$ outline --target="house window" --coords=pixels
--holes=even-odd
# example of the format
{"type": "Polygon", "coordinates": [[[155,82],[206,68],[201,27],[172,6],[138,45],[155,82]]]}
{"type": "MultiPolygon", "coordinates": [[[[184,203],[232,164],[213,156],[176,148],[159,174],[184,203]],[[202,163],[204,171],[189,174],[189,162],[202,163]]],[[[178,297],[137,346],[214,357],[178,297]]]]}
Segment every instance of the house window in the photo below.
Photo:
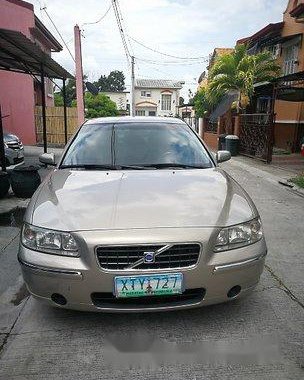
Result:
{"type": "Polygon", "coordinates": [[[156,111],[149,111],[149,116],[156,116],[156,111]]]}
{"type": "Polygon", "coordinates": [[[136,110],[136,116],[145,116],[145,110],[136,110]]]}
{"type": "Polygon", "coordinates": [[[171,95],[165,94],[162,95],[161,104],[161,109],[164,111],[171,111],[171,95]]]}
{"type": "Polygon", "coordinates": [[[295,73],[296,69],[296,65],[298,57],[298,45],[293,45],[286,47],[284,50],[284,64],[283,68],[284,72],[284,75],[292,74],[295,73]]]}
{"type": "Polygon", "coordinates": [[[141,97],[151,97],[151,91],[148,91],[145,90],[141,91],[141,97]]]}
{"type": "Polygon", "coordinates": [[[272,45],[268,47],[268,50],[272,55],[274,59],[278,58],[280,55],[281,48],[279,44],[274,44],[276,45],[272,45]]]}

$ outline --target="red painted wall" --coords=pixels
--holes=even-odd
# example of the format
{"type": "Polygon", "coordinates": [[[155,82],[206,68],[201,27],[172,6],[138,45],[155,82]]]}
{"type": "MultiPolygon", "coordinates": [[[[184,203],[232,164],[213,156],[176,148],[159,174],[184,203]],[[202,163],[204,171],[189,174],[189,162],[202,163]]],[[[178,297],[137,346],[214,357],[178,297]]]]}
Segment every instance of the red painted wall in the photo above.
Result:
{"type": "MultiPolygon", "coordinates": [[[[3,120],[4,130],[10,132],[17,134],[21,139],[24,144],[35,144],[36,140],[34,114],[34,97],[33,80],[30,75],[15,73],[11,73],[6,71],[0,70],[0,103],[2,110],[2,114],[5,116],[3,120]]],[[[0,0],[0,28],[20,31],[28,37],[30,37],[30,30],[28,29],[35,26],[33,6],[31,4],[18,0],[0,0]]]]}

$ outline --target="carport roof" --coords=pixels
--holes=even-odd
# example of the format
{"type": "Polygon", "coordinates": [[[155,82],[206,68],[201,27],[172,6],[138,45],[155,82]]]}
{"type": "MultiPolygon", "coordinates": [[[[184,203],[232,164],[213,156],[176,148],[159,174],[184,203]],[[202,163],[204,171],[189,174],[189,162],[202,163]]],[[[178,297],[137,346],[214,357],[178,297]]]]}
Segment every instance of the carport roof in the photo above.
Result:
{"type": "Polygon", "coordinates": [[[23,34],[21,32],[4,29],[0,29],[0,69],[15,72],[37,75],[41,75],[41,68],[43,65],[44,75],[50,78],[62,79],[73,78],[73,76],[55,61],[38,46],[23,34]]]}

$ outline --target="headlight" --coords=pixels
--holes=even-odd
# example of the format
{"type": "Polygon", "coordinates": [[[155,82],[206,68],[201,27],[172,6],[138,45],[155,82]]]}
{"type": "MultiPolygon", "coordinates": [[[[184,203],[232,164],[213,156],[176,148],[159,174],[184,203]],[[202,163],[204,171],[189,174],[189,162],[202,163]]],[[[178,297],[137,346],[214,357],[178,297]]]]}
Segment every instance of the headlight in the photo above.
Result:
{"type": "Polygon", "coordinates": [[[222,251],[229,250],[245,246],[256,242],[261,239],[263,235],[262,226],[260,219],[256,218],[254,220],[234,226],[223,228],[219,233],[216,240],[214,251],[222,251]]]}
{"type": "Polygon", "coordinates": [[[66,256],[70,256],[75,257],[79,255],[78,251],[78,247],[76,242],[74,238],[70,233],[55,231],[33,226],[28,224],[24,224],[22,231],[22,243],[25,247],[47,253],[66,256]]]}

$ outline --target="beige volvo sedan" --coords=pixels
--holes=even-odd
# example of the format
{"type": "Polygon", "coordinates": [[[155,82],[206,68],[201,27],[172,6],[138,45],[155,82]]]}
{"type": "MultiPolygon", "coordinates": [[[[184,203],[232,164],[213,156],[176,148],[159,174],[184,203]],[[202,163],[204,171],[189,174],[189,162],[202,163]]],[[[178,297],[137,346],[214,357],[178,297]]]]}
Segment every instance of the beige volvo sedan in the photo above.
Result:
{"type": "Polygon", "coordinates": [[[59,163],[55,164],[54,156],[50,154],[40,156],[40,162],[56,166],[34,194],[26,212],[18,256],[27,287],[34,297],[63,308],[92,311],[129,312],[169,310],[196,307],[233,300],[250,292],[257,284],[263,269],[267,250],[258,211],[248,195],[218,164],[231,158],[229,152],[219,151],[215,157],[191,128],[180,119],[149,117],[96,118],[85,122],[68,145],[59,163]]]}

